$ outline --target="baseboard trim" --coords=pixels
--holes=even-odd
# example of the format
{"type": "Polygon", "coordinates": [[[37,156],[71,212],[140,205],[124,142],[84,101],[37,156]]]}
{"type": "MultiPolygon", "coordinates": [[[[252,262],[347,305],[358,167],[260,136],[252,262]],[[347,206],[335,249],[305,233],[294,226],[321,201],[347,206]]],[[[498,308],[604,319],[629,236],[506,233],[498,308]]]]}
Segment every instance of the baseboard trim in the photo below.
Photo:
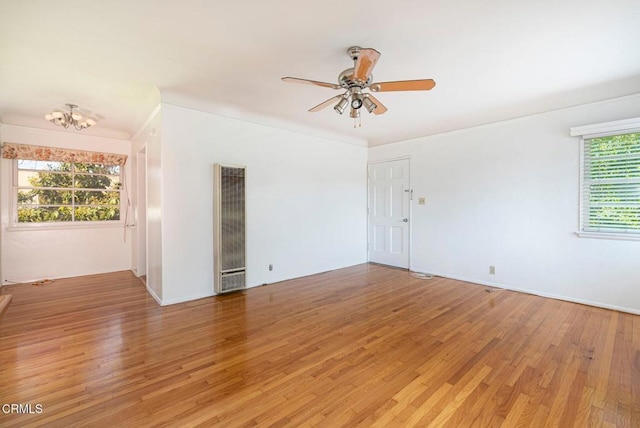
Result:
{"type": "Polygon", "coordinates": [[[154,299],[160,306],[163,306],[162,298],[161,300],[154,291],[147,285],[146,288],[147,291],[154,299]]]}
{"type": "Polygon", "coordinates": [[[209,294],[195,295],[182,297],[173,299],[163,299],[161,305],[162,306],[167,306],[186,302],[191,301],[197,300],[205,298],[212,297],[216,295],[215,293],[211,293],[209,294]]]}
{"type": "Polygon", "coordinates": [[[469,278],[453,275],[439,273],[426,270],[415,269],[414,272],[427,272],[435,276],[477,284],[518,292],[559,300],[596,307],[628,313],[636,315],[640,315],[640,309],[619,306],[572,297],[523,288],[515,287],[506,284],[469,278]]]}

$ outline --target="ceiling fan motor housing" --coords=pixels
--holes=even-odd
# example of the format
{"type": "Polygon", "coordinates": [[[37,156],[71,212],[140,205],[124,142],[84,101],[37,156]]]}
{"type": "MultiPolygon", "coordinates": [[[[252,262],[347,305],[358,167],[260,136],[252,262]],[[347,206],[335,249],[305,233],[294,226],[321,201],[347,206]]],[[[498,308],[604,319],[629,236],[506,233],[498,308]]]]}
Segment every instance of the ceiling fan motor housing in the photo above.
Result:
{"type": "Polygon", "coordinates": [[[343,88],[348,89],[355,87],[362,89],[371,84],[372,80],[372,74],[370,74],[365,82],[357,80],[354,80],[354,68],[350,68],[341,72],[338,78],[338,82],[343,88]]]}

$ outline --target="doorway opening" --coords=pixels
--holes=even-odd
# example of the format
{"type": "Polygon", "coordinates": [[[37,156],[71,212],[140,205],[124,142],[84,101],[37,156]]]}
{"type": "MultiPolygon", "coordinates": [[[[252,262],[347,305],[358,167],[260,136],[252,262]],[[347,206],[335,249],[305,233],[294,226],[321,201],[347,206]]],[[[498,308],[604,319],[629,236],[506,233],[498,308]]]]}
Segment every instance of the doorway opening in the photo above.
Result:
{"type": "Polygon", "coordinates": [[[147,218],[146,214],[147,202],[147,179],[146,148],[144,145],[141,150],[137,153],[137,190],[136,218],[137,234],[137,252],[136,250],[137,265],[136,274],[146,286],[147,272],[147,218]]]}

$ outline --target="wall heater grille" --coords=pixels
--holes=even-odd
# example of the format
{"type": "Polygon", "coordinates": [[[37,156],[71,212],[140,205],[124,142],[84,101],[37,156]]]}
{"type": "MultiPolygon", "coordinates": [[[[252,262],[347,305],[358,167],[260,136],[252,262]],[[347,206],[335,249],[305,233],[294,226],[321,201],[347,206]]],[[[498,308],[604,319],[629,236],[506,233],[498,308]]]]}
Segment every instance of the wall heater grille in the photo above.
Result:
{"type": "Polygon", "coordinates": [[[214,289],[216,293],[222,293],[246,288],[245,233],[245,167],[231,166],[215,164],[214,169],[214,289]]]}

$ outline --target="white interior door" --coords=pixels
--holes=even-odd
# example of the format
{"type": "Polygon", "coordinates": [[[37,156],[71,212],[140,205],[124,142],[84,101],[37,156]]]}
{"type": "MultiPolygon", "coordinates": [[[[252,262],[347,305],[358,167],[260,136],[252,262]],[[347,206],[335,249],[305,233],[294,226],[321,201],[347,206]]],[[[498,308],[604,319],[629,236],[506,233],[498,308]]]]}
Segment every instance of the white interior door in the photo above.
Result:
{"type": "Polygon", "coordinates": [[[409,159],[397,160],[370,164],[368,171],[368,247],[369,261],[402,268],[409,268],[409,223],[411,191],[409,177],[409,159]]]}

